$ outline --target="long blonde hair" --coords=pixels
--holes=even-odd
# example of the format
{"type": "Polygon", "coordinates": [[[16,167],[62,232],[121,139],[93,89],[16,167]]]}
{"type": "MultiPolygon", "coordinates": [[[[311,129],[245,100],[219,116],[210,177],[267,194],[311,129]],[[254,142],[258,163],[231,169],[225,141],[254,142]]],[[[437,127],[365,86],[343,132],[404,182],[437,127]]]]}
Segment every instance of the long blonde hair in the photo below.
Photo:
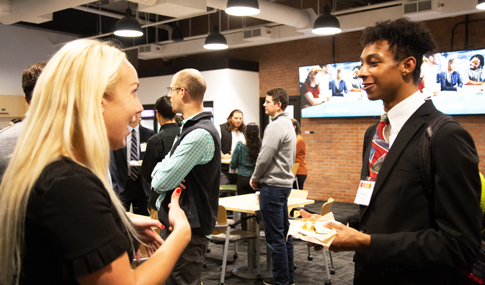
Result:
{"type": "Polygon", "coordinates": [[[102,96],[108,96],[119,80],[119,68],[126,55],[109,43],[83,39],[68,43],[53,56],[41,74],[34,90],[32,103],[23,129],[0,188],[0,284],[12,284],[15,275],[19,276],[21,269],[22,250],[24,242],[24,233],[27,204],[34,185],[44,168],[49,164],[63,156],[69,157],[79,164],[91,170],[103,183],[128,233],[136,237],[136,231],[124,213],[124,209],[112,188],[107,176],[109,161],[109,143],[101,106],[102,96]]]}

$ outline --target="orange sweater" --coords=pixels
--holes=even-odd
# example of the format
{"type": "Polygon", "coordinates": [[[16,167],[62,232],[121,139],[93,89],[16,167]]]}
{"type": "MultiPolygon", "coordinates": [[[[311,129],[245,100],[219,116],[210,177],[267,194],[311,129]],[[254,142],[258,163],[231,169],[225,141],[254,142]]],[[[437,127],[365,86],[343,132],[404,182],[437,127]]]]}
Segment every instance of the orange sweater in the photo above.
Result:
{"type": "Polygon", "coordinates": [[[306,165],[305,160],[306,151],[305,148],[305,143],[302,137],[303,136],[298,135],[297,137],[296,156],[295,163],[300,163],[297,173],[297,175],[306,175],[308,174],[306,165]]]}

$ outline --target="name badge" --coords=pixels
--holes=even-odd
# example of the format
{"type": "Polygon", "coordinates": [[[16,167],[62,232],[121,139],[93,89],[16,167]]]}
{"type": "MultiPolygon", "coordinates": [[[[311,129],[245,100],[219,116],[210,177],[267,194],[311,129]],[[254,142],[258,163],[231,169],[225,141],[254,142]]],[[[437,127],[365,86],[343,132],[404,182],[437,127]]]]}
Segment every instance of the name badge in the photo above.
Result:
{"type": "Polygon", "coordinates": [[[147,143],[142,143],[141,142],[140,147],[141,152],[145,152],[146,151],[147,143]]]}
{"type": "Polygon", "coordinates": [[[359,186],[357,194],[355,199],[354,202],[356,204],[367,206],[369,205],[371,199],[375,184],[375,181],[361,180],[359,186]]]}

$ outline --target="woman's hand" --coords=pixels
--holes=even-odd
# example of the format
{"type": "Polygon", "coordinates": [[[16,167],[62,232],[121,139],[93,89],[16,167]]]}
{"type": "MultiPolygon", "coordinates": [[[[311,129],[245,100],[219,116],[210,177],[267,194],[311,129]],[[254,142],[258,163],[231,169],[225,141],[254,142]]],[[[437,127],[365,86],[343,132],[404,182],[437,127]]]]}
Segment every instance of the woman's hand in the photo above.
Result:
{"type": "MultiPolygon", "coordinates": [[[[140,240],[144,243],[149,257],[152,256],[164,241],[163,240],[158,233],[154,231],[153,227],[156,227],[160,229],[164,229],[164,227],[158,220],[154,220],[149,217],[135,214],[131,213],[127,213],[127,215],[130,219],[136,228],[139,235],[140,240]]],[[[141,253],[140,248],[138,248],[136,255],[136,260],[140,263],[141,253]]]]}
{"type": "Polygon", "coordinates": [[[189,237],[191,233],[190,225],[184,212],[179,205],[179,200],[182,190],[181,188],[177,188],[173,191],[170,204],[168,206],[170,210],[168,214],[170,226],[169,230],[172,231],[179,230],[186,231],[189,237]]]}

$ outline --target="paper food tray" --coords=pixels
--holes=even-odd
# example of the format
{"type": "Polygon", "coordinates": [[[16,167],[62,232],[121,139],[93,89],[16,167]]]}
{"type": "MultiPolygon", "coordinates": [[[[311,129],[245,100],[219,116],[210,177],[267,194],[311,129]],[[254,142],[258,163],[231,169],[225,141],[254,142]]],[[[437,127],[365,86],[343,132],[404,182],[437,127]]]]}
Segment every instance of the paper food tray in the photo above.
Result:
{"type": "Polygon", "coordinates": [[[290,220],[290,226],[288,234],[293,236],[293,238],[297,238],[306,241],[325,246],[327,248],[331,245],[337,233],[335,229],[330,229],[323,226],[324,223],[328,221],[335,221],[332,211],[323,216],[317,219],[311,217],[307,219],[295,220],[290,220]]]}

